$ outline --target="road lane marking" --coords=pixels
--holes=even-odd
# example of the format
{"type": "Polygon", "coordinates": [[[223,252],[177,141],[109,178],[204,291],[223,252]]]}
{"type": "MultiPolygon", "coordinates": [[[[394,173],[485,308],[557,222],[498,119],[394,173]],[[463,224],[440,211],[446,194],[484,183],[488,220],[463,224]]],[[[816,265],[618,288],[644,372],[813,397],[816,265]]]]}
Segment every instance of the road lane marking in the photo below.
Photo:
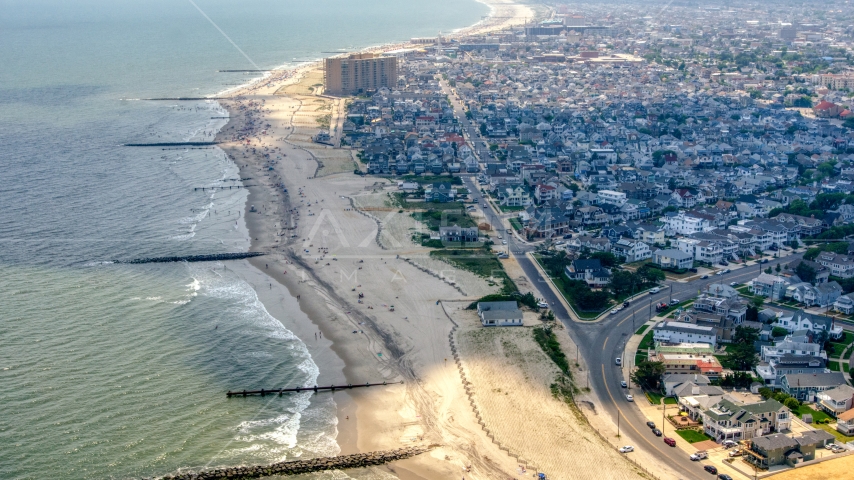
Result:
{"type": "MultiPolygon", "coordinates": [[[[603,344],[602,350],[604,351],[605,349],[609,338],[606,338],[604,343],[603,344]]],[[[603,371],[604,369],[604,364],[603,366],[603,371]]]]}

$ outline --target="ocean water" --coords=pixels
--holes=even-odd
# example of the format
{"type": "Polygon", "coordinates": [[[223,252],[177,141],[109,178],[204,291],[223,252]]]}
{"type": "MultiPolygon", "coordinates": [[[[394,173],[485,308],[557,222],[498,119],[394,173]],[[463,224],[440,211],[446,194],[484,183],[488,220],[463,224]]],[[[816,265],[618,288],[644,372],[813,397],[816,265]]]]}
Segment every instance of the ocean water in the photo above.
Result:
{"type": "MultiPolygon", "coordinates": [[[[488,9],[474,1],[432,0],[313,1],[277,0],[112,1],[102,0],[0,0],[0,213],[0,479],[153,477],[181,469],[268,462],[337,453],[335,407],[330,397],[304,395],[229,402],[222,393],[237,388],[312,385],[319,373],[303,342],[269,314],[251,287],[221,263],[127,265],[113,262],[135,258],[242,251],[249,247],[241,216],[246,194],[240,189],[203,192],[194,188],[240,184],[236,167],[217,149],[171,149],[122,147],[127,142],[209,140],[224,123],[222,110],[216,102],[148,102],[128,99],[210,95],[253,79],[249,73],[217,73],[217,69],[266,69],[321,57],[323,52],[362,47],[449,31],[475,23],[488,9]]],[[[363,478],[384,478],[382,472],[368,471],[363,478]]],[[[316,477],[348,478],[338,471],[316,477]]]]}

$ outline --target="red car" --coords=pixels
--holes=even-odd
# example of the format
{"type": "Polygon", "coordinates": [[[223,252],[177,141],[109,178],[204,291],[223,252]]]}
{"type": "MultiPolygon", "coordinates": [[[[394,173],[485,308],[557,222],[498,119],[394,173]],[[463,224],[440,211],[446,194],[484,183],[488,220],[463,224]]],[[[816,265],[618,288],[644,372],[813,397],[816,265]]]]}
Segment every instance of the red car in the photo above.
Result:
{"type": "Polygon", "coordinates": [[[663,438],[664,442],[665,443],[671,447],[675,447],[676,446],[676,442],[675,439],[668,437],[663,438]]]}

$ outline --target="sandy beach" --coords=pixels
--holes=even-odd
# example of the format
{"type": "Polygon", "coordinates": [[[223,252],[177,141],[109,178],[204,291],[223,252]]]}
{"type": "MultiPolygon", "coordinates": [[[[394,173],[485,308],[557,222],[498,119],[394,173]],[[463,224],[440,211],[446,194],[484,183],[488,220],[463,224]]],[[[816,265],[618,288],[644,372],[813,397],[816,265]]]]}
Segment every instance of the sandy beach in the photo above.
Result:
{"type": "MultiPolygon", "coordinates": [[[[252,250],[268,253],[234,267],[256,290],[269,312],[305,342],[320,369],[319,383],[405,382],[400,385],[333,393],[338,404],[338,440],[342,453],[364,452],[418,444],[439,445],[429,453],[384,467],[402,479],[465,478],[517,478],[535,473],[519,465],[545,465],[567,471],[580,465],[564,461],[559,468],[547,457],[558,448],[561,435],[548,442],[527,442],[532,427],[524,424],[532,412],[501,413],[515,429],[488,430],[482,418],[503,405],[474,407],[478,400],[464,380],[464,368],[455,360],[453,348],[462,321],[471,329],[471,312],[459,308],[498,288],[494,283],[427,257],[427,249],[410,241],[412,231],[420,227],[414,219],[387,206],[387,197],[396,187],[384,179],[354,175],[354,152],[312,143],[311,138],[319,129],[319,118],[335,124],[343,113],[344,101],[316,94],[323,76],[317,64],[290,71],[279,71],[220,102],[230,113],[230,120],[217,137],[220,147],[236,162],[249,193],[245,217],[252,250]]],[[[534,13],[524,5],[489,1],[494,17],[463,31],[469,34],[526,22],[534,13]]],[[[633,478],[636,472],[609,447],[595,441],[593,449],[613,466],[614,476],[598,475],[603,478],[633,478]]],[[[535,390],[547,398],[551,369],[536,367],[535,390]]],[[[560,421],[582,430],[588,427],[565,406],[560,421]]],[[[478,350],[462,342],[463,358],[477,360],[478,350]]],[[[494,362],[513,362],[513,357],[494,358],[494,362]]],[[[535,403],[525,401],[523,409],[537,408],[535,403]]],[[[528,349],[534,340],[527,338],[522,344],[528,349]]]]}

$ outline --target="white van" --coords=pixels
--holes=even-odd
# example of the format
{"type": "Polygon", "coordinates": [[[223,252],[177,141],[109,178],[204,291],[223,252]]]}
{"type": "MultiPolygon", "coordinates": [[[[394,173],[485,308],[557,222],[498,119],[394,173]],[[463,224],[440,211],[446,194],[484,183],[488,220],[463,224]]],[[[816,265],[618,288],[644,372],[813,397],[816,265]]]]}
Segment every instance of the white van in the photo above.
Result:
{"type": "Polygon", "coordinates": [[[649,294],[655,294],[660,292],[660,288],[658,287],[653,287],[649,292],[649,294]]]}

